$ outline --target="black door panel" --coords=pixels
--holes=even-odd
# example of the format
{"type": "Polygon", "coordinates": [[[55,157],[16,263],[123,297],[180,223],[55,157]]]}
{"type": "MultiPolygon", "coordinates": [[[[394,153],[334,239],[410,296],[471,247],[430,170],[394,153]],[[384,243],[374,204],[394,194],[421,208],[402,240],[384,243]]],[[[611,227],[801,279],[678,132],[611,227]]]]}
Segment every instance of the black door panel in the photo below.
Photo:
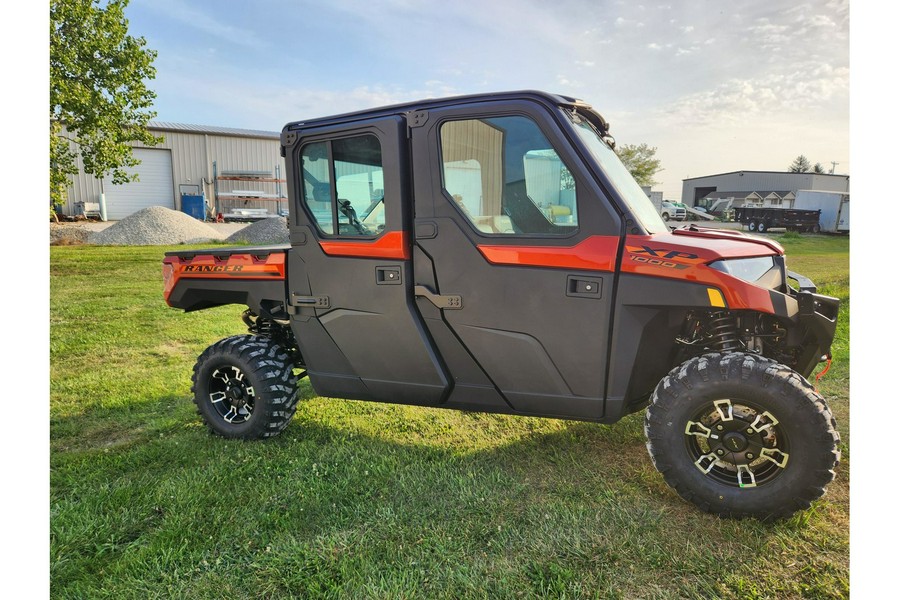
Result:
{"type": "Polygon", "coordinates": [[[303,130],[288,162],[291,181],[298,182],[294,195],[291,254],[289,264],[290,297],[296,298],[292,325],[312,383],[319,395],[429,405],[439,404],[449,393],[450,381],[414,303],[411,251],[407,232],[410,228],[408,159],[405,122],[398,116],[320,131],[303,130]],[[383,220],[366,220],[366,209],[379,204],[383,203],[383,220]],[[365,141],[355,155],[353,144],[356,139],[365,141]],[[315,169],[301,168],[303,159],[315,169]],[[353,211],[343,204],[350,201],[353,211]]]}
{"type": "MultiPolygon", "coordinates": [[[[441,352],[457,387],[469,390],[473,399],[485,387],[482,372],[509,406],[518,412],[600,420],[603,416],[614,272],[567,269],[564,261],[553,261],[555,248],[562,255],[591,235],[607,236],[615,249],[622,230],[621,220],[563,137],[553,118],[530,103],[432,110],[426,125],[412,129],[415,169],[416,247],[429,258],[431,269],[417,269],[417,285],[424,285],[441,297],[459,296],[460,307],[439,309],[440,318],[424,319],[437,340],[451,334],[479,370],[466,369],[461,353],[441,352]],[[478,246],[546,248],[547,264],[490,264],[478,246]],[[452,193],[444,188],[445,168],[453,167],[452,193]],[[441,133],[442,124],[460,122],[452,131],[454,137],[441,133]],[[442,144],[447,144],[449,155],[442,154],[442,144]],[[522,122],[521,116],[532,120],[532,126],[522,122]],[[511,121],[505,114],[521,117],[511,121]]],[[[417,299],[422,314],[437,314],[426,298],[417,299]]],[[[450,399],[463,402],[462,392],[455,389],[450,399]]],[[[616,264],[614,249],[608,264],[616,264]]]]}

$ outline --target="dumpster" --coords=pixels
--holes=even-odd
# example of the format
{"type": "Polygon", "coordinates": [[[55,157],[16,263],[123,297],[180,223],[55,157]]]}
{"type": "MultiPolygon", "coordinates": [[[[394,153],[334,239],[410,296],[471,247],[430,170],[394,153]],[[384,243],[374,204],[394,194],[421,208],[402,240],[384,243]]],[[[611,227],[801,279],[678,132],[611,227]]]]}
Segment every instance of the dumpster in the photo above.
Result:
{"type": "Polygon", "coordinates": [[[198,195],[182,194],[181,199],[181,210],[186,214],[204,222],[206,217],[205,202],[203,195],[198,195]]]}

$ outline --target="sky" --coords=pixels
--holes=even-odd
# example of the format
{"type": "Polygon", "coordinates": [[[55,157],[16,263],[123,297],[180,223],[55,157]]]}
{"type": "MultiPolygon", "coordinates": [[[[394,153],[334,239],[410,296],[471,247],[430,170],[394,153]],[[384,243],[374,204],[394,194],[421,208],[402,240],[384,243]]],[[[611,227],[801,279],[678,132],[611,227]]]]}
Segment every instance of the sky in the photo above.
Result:
{"type": "Polygon", "coordinates": [[[570,0],[459,0],[452,2],[402,0],[330,1],[280,0],[237,2],[198,0],[132,0],[126,11],[132,35],[144,37],[157,54],[155,120],[278,131],[286,122],[420,99],[472,93],[534,89],[581,98],[605,116],[618,143],[656,146],[662,169],[653,188],[678,201],[685,178],[738,170],[785,170],[800,153],[835,173],[849,174],[849,6],[847,0],[739,2],[731,0],[638,2],[570,0]]]}

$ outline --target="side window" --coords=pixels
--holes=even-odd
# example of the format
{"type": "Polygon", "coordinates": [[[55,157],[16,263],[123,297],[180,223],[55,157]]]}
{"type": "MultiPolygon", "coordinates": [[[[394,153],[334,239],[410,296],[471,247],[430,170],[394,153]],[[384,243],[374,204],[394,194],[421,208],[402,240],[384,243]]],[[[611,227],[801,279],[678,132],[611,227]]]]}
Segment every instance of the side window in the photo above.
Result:
{"type": "Polygon", "coordinates": [[[444,189],[461,211],[479,231],[486,233],[516,235],[543,234],[567,235],[576,231],[578,223],[577,201],[574,177],[533,120],[523,116],[503,117],[444,122],[440,129],[443,181],[444,189]]]}
{"type": "Polygon", "coordinates": [[[301,152],[301,163],[304,188],[303,199],[317,227],[323,234],[345,236],[376,236],[384,230],[384,182],[381,149],[378,139],[373,134],[312,143],[304,146],[301,152]]]}

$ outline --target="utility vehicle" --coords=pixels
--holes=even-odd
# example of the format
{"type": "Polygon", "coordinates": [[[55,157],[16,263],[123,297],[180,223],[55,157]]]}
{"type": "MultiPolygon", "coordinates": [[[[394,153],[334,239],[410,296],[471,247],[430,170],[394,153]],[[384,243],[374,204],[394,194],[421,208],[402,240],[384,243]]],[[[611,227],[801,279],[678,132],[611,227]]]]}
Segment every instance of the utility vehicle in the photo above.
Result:
{"type": "Polygon", "coordinates": [[[210,430],[228,438],[265,438],[283,431],[295,412],[299,378],[306,376],[320,396],[611,423],[646,407],[645,429],[650,456],[663,477],[681,496],[707,511],[734,517],[780,518],[811,505],[832,479],[839,459],[837,430],[827,403],[805,378],[829,355],[839,307],[839,300],[817,294],[812,282],[788,270],[782,247],[770,239],[692,226],[671,230],[618,159],[607,121],[586,103],[571,97],[526,91],[437,99],[291,123],[281,133],[290,201],[290,245],[167,252],[163,262],[164,296],[169,306],[191,311],[227,304],[243,305],[248,333],[216,342],[201,354],[192,372],[194,402],[210,430]]]}

